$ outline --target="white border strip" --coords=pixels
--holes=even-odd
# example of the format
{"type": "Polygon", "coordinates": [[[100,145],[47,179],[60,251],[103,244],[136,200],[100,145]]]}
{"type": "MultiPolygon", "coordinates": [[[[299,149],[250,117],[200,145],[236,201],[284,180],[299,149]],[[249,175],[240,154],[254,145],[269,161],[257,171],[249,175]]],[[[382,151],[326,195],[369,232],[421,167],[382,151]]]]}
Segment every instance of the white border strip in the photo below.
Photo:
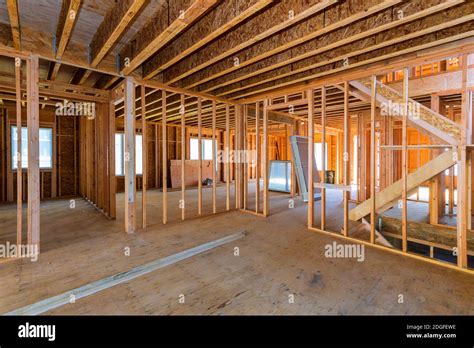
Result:
{"type": "Polygon", "coordinates": [[[60,307],[69,303],[72,296],[77,300],[131,280],[159,269],[189,258],[230,242],[240,239],[247,235],[246,231],[233,234],[183,251],[145,264],[131,269],[99,280],[74,289],[64,293],[32,304],[6,313],[3,315],[38,315],[53,309],[60,307]]]}

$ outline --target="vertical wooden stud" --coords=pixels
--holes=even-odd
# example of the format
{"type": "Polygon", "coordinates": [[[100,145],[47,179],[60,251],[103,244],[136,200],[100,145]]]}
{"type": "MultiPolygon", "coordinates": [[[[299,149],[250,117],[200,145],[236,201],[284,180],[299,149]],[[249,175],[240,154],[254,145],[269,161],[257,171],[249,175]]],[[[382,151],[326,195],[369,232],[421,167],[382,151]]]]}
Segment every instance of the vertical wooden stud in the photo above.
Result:
{"type": "Polygon", "coordinates": [[[314,222],[314,175],[313,170],[315,157],[314,159],[314,93],[312,89],[307,90],[308,106],[308,169],[308,227],[312,229],[314,222]]]}
{"type": "Polygon", "coordinates": [[[162,189],[163,195],[162,193],[163,205],[163,224],[167,224],[167,206],[168,202],[167,195],[167,158],[168,154],[167,147],[167,102],[166,91],[162,89],[162,189]]]}
{"type": "Polygon", "coordinates": [[[370,223],[371,227],[370,234],[370,243],[375,243],[375,239],[376,203],[375,191],[376,175],[376,154],[375,141],[376,109],[377,78],[374,74],[371,78],[371,116],[370,145],[370,190],[371,204],[370,223]]]}
{"type": "Polygon", "coordinates": [[[124,141],[124,150],[125,184],[125,229],[127,233],[134,233],[135,229],[136,211],[135,199],[136,193],[136,174],[135,159],[136,155],[135,150],[135,97],[135,85],[133,79],[129,77],[127,77],[124,82],[125,86],[124,95],[124,124],[125,128],[124,141]]]}
{"type": "Polygon", "coordinates": [[[407,221],[408,217],[407,202],[407,190],[408,160],[408,148],[407,129],[409,106],[409,79],[408,68],[405,68],[403,75],[403,103],[404,101],[403,109],[402,132],[402,200],[402,251],[407,253],[407,221]]]}
{"type": "MultiPolygon", "coordinates": [[[[349,84],[346,80],[344,83],[344,128],[343,151],[343,182],[344,186],[350,186],[349,177],[350,163],[349,159],[350,139],[350,130],[349,107],[349,84]]],[[[343,191],[344,218],[343,225],[343,235],[348,237],[349,233],[349,207],[350,191],[343,191]]]]}
{"type": "Polygon", "coordinates": [[[217,176],[217,150],[216,127],[216,101],[213,100],[212,103],[212,183],[212,205],[213,215],[217,212],[216,202],[217,176]]]}
{"type": "Polygon", "coordinates": [[[146,94],[145,91],[145,87],[142,83],[141,88],[141,108],[142,138],[142,228],[145,229],[147,225],[147,198],[148,176],[148,133],[146,115],[146,105],[145,98],[146,94]]]}
{"type": "Polygon", "coordinates": [[[200,97],[198,97],[198,153],[198,216],[202,215],[202,101],[200,97]]]}
{"type": "Polygon", "coordinates": [[[269,211],[269,184],[268,161],[268,157],[269,153],[268,144],[268,112],[269,100],[265,98],[263,108],[263,154],[262,158],[263,166],[263,170],[262,174],[263,178],[263,215],[268,217],[269,211]]]}
{"type": "Polygon", "coordinates": [[[40,179],[39,156],[39,60],[37,56],[32,56],[27,62],[27,95],[28,99],[27,106],[28,149],[28,188],[28,225],[27,229],[28,239],[28,244],[37,246],[39,253],[40,235],[40,179]]]}
{"type": "MultiPolygon", "coordinates": [[[[325,174],[327,169],[326,166],[326,150],[325,152],[326,146],[326,87],[322,85],[321,94],[321,115],[322,137],[322,151],[321,155],[322,161],[322,171],[321,182],[325,184],[325,174]]],[[[323,187],[321,190],[321,230],[325,230],[326,226],[326,189],[323,187]]]]}
{"type": "Polygon", "coordinates": [[[185,124],[185,95],[181,94],[181,152],[181,206],[180,204],[181,210],[181,219],[184,220],[185,218],[185,209],[186,205],[185,200],[186,193],[185,176],[185,144],[186,146],[185,135],[186,131],[185,124]]]}

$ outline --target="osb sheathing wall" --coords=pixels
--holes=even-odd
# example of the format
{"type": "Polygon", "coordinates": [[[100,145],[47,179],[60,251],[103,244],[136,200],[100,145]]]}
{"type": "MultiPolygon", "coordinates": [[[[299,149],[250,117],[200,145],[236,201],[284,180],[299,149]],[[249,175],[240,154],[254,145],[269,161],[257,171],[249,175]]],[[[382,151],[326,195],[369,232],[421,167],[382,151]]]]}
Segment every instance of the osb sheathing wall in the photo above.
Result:
{"type": "Polygon", "coordinates": [[[114,144],[110,144],[110,127],[109,108],[108,104],[102,103],[96,103],[96,113],[95,118],[80,117],[79,125],[80,153],[79,161],[80,165],[80,195],[88,200],[107,215],[113,216],[115,209],[115,200],[111,195],[111,187],[110,183],[115,177],[115,167],[111,165],[112,161],[110,154],[110,145],[114,146],[114,144]]]}
{"type": "MultiPolygon", "coordinates": [[[[78,144],[77,121],[75,117],[65,116],[56,116],[54,111],[40,109],[40,128],[52,128],[53,132],[53,169],[40,169],[40,198],[45,199],[63,197],[72,197],[78,195],[78,186],[79,182],[78,167],[78,144]]],[[[0,202],[12,202],[16,201],[17,190],[15,189],[17,180],[16,171],[12,171],[11,158],[11,126],[16,126],[16,111],[14,107],[8,107],[0,110],[1,123],[0,130],[1,141],[0,164],[0,202]]],[[[27,199],[27,171],[23,170],[22,174],[23,182],[23,201],[27,199]]],[[[26,111],[22,110],[23,114],[22,119],[22,127],[26,127],[26,111]]]]}

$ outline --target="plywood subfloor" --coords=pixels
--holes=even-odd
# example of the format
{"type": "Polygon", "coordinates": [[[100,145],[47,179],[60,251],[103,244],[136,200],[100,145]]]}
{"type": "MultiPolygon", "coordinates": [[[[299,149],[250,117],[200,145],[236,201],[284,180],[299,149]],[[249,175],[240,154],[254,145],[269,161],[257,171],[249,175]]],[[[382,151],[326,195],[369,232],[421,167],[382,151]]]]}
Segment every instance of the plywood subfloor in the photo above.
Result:
{"type": "MultiPolygon", "coordinates": [[[[161,192],[152,190],[149,194],[149,219],[157,224],[130,236],[122,232],[123,220],[109,221],[85,203],[79,203],[80,209],[71,211],[65,201],[51,201],[42,203],[42,254],[39,261],[18,260],[0,263],[0,314],[18,308],[102,278],[242,230],[250,232],[243,239],[186,260],[56,309],[46,314],[474,314],[474,280],[472,276],[415,260],[372,249],[365,248],[365,260],[325,258],[325,245],[341,240],[307,231],[306,226],[306,206],[296,197],[294,209],[289,208],[289,195],[273,193],[270,198],[271,216],[266,219],[236,211],[161,226],[161,192]],[[126,257],[123,250],[130,247],[131,255],[126,257]],[[181,294],[185,295],[185,304],[178,302],[181,294]],[[289,295],[294,295],[294,303],[289,303],[289,295]],[[239,256],[234,255],[235,247],[239,247],[239,256]],[[398,302],[402,294],[404,303],[398,302]]],[[[331,194],[328,200],[329,223],[332,230],[340,230],[342,211],[339,194],[331,194]]],[[[14,206],[0,208],[1,219],[13,216],[14,206]]],[[[188,201],[190,210],[196,191],[190,191],[188,201]]],[[[205,193],[206,209],[210,207],[210,194],[205,193]]],[[[225,187],[219,187],[219,201],[224,197],[225,187]]],[[[171,207],[170,216],[179,217],[179,211],[171,207]]],[[[123,203],[118,206],[119,217],[123,214],[123,203]]],[[[2,235],[7,220],[0,221],[2,235]]],[[[178,199],[180,192],[172,192],[172,199],[178,199]]],[[[118,195],[121,203],[124,196],[118,195]]],[[[320,205],[316,202],[316,212],[320,205]]]]}

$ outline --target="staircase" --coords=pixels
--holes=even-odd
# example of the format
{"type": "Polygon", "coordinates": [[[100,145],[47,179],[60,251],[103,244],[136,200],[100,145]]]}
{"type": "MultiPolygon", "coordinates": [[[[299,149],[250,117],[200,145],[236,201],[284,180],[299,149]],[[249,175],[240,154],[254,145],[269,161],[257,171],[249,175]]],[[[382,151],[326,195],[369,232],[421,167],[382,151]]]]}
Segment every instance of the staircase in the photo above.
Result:
{"type": "MultiPolygon", "coordinates": [[[[409,109],[408,120],[409,124],[422,132],[451,145],[455,146],[459,145],[461,136],[461,127],[451,120],[411,99],[409,99],[409,109]]],[[[412,173],[407,176],[407,193],[409,193],[428,180],[454,165],[455,163],[457,149],[454,148],[444,152],[412,173]]],[[[377,85],[376,102],[394,117],[403,117],[403,108],[400,107],[404,101],[403,96],[397,91],[377,81],[377,85]]],[[[402,190],[402,181],[399,180],[375,195],[376,212],[380,213],[392,207],[401,198],[402,190]]],[[[372,202],[372,197],[349,211],[349,219],[356,221],[361,219],[370,214],[372,202]]],[[[371,96],[370,79],[365,80],[351,81],[351,85],[367,95],[371,96]]]]}
{"type": "MultiPolygon", "coordinates": [[[[455,146],[459,145],[462,130],[460,126],[448,118],[434,111],[409,98],[409,108],[408,121],[410,125],[427,135],[435,137],[451,145],[455,146]]],[[[403,118],[403,111],[400,106],[404,103],[403,95],[397,91],[377,81],[377,86],[376,101],[379,106],[383,106],[386,111],[389,111],[391,116],[403,118]]],[[[351,85],[369,96],[371,95],[371,82],[369,78],[357,81],[350,81],[351,85]]]]}

